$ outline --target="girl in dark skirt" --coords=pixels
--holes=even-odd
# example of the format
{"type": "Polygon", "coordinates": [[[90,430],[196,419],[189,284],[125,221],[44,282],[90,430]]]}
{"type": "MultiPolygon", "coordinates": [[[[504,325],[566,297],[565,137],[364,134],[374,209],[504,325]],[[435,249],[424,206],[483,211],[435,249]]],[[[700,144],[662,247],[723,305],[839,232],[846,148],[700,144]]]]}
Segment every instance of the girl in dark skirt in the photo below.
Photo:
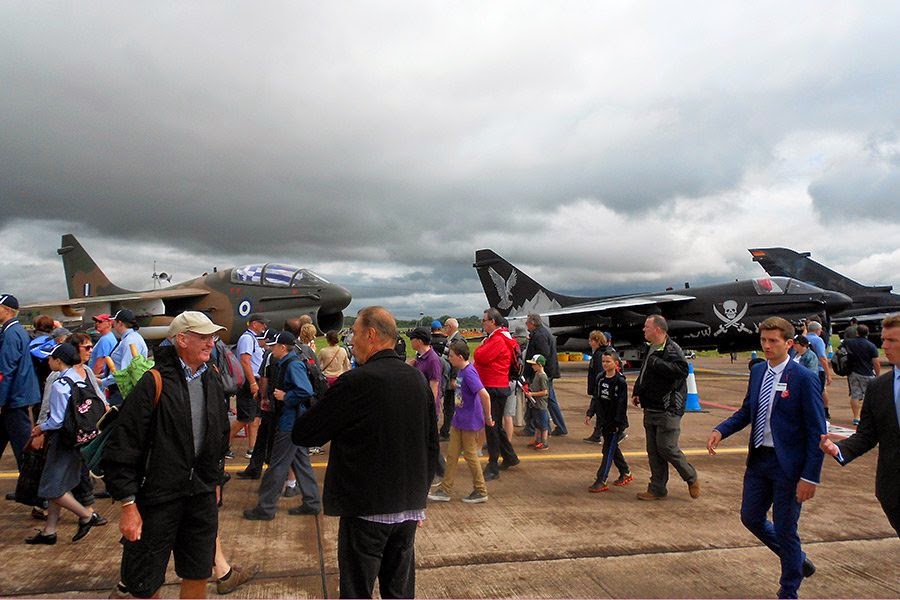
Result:
{"type": "Polygon", "coordinates": [[[95,526],[104,521],[100,516],[78,502],[70,491],[79,484],[81,477],[82,461],[79,449],[62,444],[59,435],[72,392],[67,378],[75,382],[83,382],[87,376],[78,351],[75,347],[67,343],[57,345],[51,351],[47,360],[52,370],[60,373],[59,378],[51,384],[48,419],[35,426],[32,432],[32,443],[37,446],[47,444],[47,459],[38,490],[40,496],[51,500],[45,527],[35,535],[26,539],[26,544],[56,544],[57,537],[56,530],[62,508],[68,509],[79,517],[79,525],[72,542],[80,540],[95,526]]]}

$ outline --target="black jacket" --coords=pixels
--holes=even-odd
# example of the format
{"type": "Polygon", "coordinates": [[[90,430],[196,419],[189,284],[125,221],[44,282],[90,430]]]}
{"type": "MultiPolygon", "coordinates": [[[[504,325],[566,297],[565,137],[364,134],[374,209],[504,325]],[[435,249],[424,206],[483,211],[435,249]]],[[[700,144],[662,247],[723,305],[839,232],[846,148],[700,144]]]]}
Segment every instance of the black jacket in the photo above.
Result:
{"type": "Polygon", "coordinates": [[[597,379],[605,376],[602,364],[602,357],[604,352],[612,347],[608,346],[599,346],[593,353],[588,366],[587,389],[587,394],[592,397],[595,395],[597,379]]]}
{"type": "Polygon", "coordinates": [[[606,378],[604,371],[596,380],[596,392],[592,398],[586,415],[593,418],[596,414],[597,423],[602,431],[606,432],[626,429],[628,425],[627,410],[628,397],[627,392],[627,383],[623,374],[617,372],[613,378],[606,378]]]}
{"type": "Polygon", "coordinates": [[[686,395],[686,379],[688,371],[688,365],[681,348],[668,336],[662,350],[649,345],[645,351],[641,371],[634,385],[633,395],[639,397],[641,406],[645,410],[663,411],[679,416],[683,414],[686,395]]]}
{"type": "Polygon", "coordinates": [[[855,433],[846,439],[836,442],[844,459],[842,464],[846,464],[878,445],[878,457],[876,471],[876,496],[884,504],[894,501],[900,496],[900,432],[894,400],[893,380],[894,369],[890,368],[868,385],[863,405],[859,425],[855,433]]]}
{"type": "Polygon", "coordinates": [[[292,438],[298,446],[320,446],[331,440],[328,464],[325,476],[323,499],[325,513],[334,516],[359,516],[394,513],[425,508],[427,493],[437,467],[439,449],[434,400],[427,382],[421,372],[405,363],[393,350],[384,350],[374,354],[362,365],[343,374],[327,391],[323,399],[295,421],[292,438]]]}
{"type": "MultiPolygon", "coordinates": [[[[524,355],[526,360],[530,359],[536,354],[540,354],[544,356],[546,360],[545,371],[549,379],[555,379],[560,377],[560,373],[557,352],[557,344],[554,336],[546,326],[541,326],[530,332],[529,339],[524,355]]],[[[533,378],[534,371],[530,364],[525,363],[524,376],[527,382],[533,378]]]]}
{"type": "Polygon", "coordinates": [[[229,423],[221,378],[210,363],[202,377],[206,408],[206,431],[200,454],[195,457],[188,390],[182,367],[174,347],[162,345],[155,353],[155,365],[162,378],[162,391],[157,408],[153,409],[155,382],[150,372],[146,372],[122,405],[116,429],[111,433],[102,460],[107,490],[116,500],[135,495],[141,505],[149,505],[187,496],[211,492],[224,477],[224,455],[228,448],[229,423]]]}

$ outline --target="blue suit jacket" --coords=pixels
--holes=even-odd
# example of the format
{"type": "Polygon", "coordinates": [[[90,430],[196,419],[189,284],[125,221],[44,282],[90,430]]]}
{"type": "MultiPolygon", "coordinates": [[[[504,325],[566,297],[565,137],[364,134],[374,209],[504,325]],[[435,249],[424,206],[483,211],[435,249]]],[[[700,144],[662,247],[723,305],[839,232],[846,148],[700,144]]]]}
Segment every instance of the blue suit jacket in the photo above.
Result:
{"type": "MultiPolygon", "coordinates": [[[[824,456],[819,447],[820,436],[826,433],[824,408],[817,374],[791,360],[786,366],[778,382],[786,384],[785,392],[776,392],[771,415],[771,427],[775,451],[780,466],[790,479],[804,479],[815,483],[819,483],[824,456]]],[[[723,439],[755,422],[759,403],[759,392],[767,367],[767,362],[761,362],[752,368],[747,392],[741,408],[715,428],[722,434],[723,439]]],[[[749,439],[752,446],[753,431],[749,439]]]]}

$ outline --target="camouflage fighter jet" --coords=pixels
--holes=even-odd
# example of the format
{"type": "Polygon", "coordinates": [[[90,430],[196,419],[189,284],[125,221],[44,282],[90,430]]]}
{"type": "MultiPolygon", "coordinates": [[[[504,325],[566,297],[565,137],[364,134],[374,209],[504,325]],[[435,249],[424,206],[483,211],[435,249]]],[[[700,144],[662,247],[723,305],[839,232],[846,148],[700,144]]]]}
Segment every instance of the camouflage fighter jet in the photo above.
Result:
{"type": "Polygon", "coordinates": [[[26,323],[39,314],[48,314],[65,323],[90,323],[90,317],[103,313],[114,314],[118,309],[130,308],[138,318],[142,335],[147,339],[163,338],[172,318],[186,310],[202,311],[228,330],[222,337],[227,343],[234,343],[244,330],[247,317],[252,313],[259,313],[270,319],[272,327],[281,328],[285,320],[307,314],[321,331],[340,330],[343,324],[343,311],[351,302],[351,294],[343,287],[329,282],[307,269],[275,263],[263,263],[214,271],[197,278],[161,289],[140,291],[122,289],[111,282],[72,234],[65,234],[57,252],[62,257],[69,297],[65,300],[28,304],[21,307],[21,319],[26,323]]]}

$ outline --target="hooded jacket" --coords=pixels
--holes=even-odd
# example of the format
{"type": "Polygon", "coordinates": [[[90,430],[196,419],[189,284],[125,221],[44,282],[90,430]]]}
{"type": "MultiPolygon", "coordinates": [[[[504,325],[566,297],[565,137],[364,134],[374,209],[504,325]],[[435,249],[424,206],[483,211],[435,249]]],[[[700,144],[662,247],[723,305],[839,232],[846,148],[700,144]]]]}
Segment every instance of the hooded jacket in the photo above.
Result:
{"type": "Polygon", "coordinates": [[[513,347],[519,344],[509,332],[507,328],[501,327],[494,330],[474,351],[474,365],[483,384],[486,388],[509,388],[509,369],[512,358],[513,347]]]}

